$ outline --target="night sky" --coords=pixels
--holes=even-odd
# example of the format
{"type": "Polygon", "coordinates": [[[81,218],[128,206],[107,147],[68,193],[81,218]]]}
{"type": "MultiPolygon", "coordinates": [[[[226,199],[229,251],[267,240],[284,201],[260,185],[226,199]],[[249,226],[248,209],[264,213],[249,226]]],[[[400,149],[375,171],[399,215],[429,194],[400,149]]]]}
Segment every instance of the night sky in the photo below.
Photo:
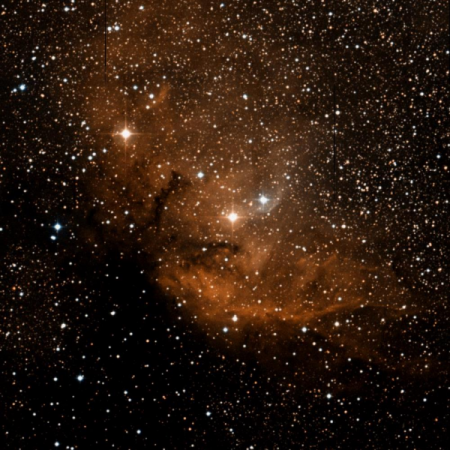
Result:
{"type": "Polygon", "coordinates": [[[427,449],[449,449],[449,201],[450,97],[449,4],[447,0],[412,1],[236,0],[48,1],[19,0],[1,5],[0,276],[0,448],[15,449],[427,449]]]}

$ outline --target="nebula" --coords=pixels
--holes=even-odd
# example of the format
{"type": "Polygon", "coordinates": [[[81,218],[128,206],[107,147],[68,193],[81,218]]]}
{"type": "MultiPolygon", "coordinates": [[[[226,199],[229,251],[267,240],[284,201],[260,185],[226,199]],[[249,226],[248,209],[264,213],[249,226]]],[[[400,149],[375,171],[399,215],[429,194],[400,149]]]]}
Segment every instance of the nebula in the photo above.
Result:
{"type": "MultiPolygon", "coordinates": [[[[260,17],[276,38],[264,39],[266,28],[249,25],[249,36],[233,34],[214,12],[205,26],[212,34],[196,35],[191,23],[187,23],[182,43],[161,38],[186,20],[182,10],[161,25],[162,11],[154,16],[146,11],[148,26],[144,41],[140,29],[130,33],[126,41],[110,37],[109,79],[103,90],[89,94],[89,121],[99,137],[93,167],[100,173],[89,188],[95,203],[95,223],[104,229],[106,240],[128,251],[132,248],[143,255],[143,268],[194,322],[212,338],[225,335],[231,346],[240,347],[253,332],[264,333],[271,329],[285,340],[308,339],[308,332],[321,337],[345,354],[381,363],[390,362],[382,339],[390,329],[395,335],[398,321],[417,310],[417,303],[403,276],[395,270],[392,258],[382,258],[380,249],[392,245],[392,237],[383,234],[383,218],[374,223],[360,220],[371,212],[365,207],[355,206],[350,195],[342,196],[350,187],[380,182],[375,176],[364,181],[361,169],[351,170],[351,163],[363,157],[353,148],[348,160],[341,160],[339,170],[350,164],[347,178],[336,181],[333,174],[333,132],[342,137],[342,129],[333,130],[333,76],[322,61],[320,69],[311,70],[312,61],[331,59],[331,48],[314,46],[305,33],[303,43],[285,55],[286,37],[282,27],[274,31],[273,18],[260,17]],[[153,28],[159,30],[158,40],[149,39],[153,28]],[[132,133],[129,137],[120,134],[125,127],[132,133]],[[317,95],[325,89],[330,95],[317,95]],[[245,45],[245,52],[235,50],[245,45]]],[[[290,23],[282,13],[277,20],[289,29],[290,23]]],[[[367,170],[376,155],[367,155],[367,170]]],[[[348,102],[341,92],[340,105],[348,102]]]]}
{"type": "Polygon", "coordinates": [[[0,281],[2,420],[1,448],[229,449],[448,449],[448,380],[449,204],[449,2],[286,0],[198,0],[37,2],[20,0],[2,4],[2,130],[0,170],[0,281]]]}

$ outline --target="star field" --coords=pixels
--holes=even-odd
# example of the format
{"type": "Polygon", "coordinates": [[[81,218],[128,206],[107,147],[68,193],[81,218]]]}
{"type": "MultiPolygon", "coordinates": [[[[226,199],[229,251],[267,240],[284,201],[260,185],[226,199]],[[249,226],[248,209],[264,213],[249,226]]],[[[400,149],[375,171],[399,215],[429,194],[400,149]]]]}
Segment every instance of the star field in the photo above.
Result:
{"type": "Polygon", "coordinates": [[[23,0],[1,7],[4,32],[2,36],[2,133],[0,160],[1,318],[2,448],[231,449],[443,449],[448,447],[448,337],[449,87],[450,63],[448,2],[368,1],[181,1],[31,2],[23,0]]]}

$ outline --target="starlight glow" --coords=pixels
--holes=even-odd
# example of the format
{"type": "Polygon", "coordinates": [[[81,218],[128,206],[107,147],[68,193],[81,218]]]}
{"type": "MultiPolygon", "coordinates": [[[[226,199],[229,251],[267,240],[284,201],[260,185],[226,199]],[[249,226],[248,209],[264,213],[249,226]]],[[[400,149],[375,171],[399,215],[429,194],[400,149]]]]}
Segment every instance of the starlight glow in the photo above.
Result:
{"type": "Polygon", "coordinates": [[[131,132],[126,128],[120,133],[125,140],[129,138],[131,136],[131,132]]]}
{"type": "Polygon", "coordinates": [[[263,205],[265,205],[269,200],[268,198],[263,195],[259,198],[259,202],[263,205]]]}

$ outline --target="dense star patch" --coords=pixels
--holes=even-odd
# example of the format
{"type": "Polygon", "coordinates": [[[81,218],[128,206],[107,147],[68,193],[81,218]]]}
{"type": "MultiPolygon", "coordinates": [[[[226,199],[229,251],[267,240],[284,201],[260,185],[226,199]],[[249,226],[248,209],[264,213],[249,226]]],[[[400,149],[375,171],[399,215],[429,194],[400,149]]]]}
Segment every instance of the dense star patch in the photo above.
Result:
{"type": "Polygon", "coordinates": [[[446,448],[448,352],[448,205],[449,91],[448,2],[358,2],[203,0],[162,1],[43,4],[21,1],[1,6],[4,25],[1,163],[0,244],[4,255],[0,271],[3,407],[2,448],[155,448],[318,449],[446,448]]]}

